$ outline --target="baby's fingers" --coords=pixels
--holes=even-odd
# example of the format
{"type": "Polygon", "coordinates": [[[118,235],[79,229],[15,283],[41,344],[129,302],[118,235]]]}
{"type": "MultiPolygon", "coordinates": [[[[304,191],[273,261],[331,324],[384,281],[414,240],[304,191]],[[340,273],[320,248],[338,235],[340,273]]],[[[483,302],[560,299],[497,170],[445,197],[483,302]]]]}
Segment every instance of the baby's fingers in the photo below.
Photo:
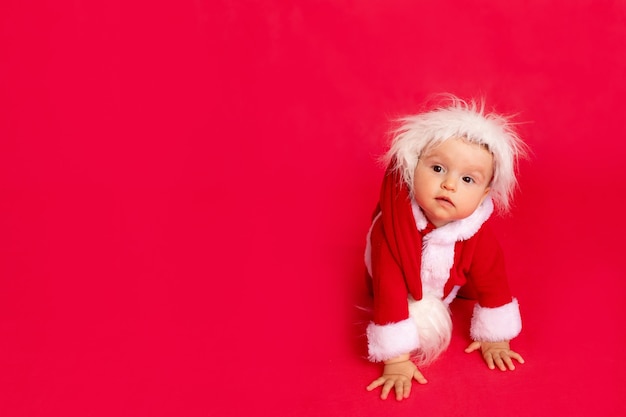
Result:
{"type": "MultiPolygon", "coordinates": [[[[509,370],[515,370],[516,368],[512,359],[516,360],[520,363],[524,363],[524,359],[517,353],[513,351],[509,351],[507,352],[501,352],[501,354],[500,355],[504,363],[509,370]]],[[[500,368],[500,369],[505,370],[505,369],[500,368]]]]}
{"type": "Polygon", "coordinates": [[[509,354],[510,357],[517,360],[518,362],[522,364],[525,362],[522,356],[519,354],[513,351],[510,351],[509,354]]]}
{"type": "Polygon", "coordinates": [[[515,370],[515,366],[511,358],[511,356],[506,356],[504,359],[504,361],[509,370],[515,370]]]}
{"type": "Polygon", "coordinates": [[[386,378],[382,377],[380,377],[378,378],[372,382],[366,387],[367,391],[371,391],[380,386],[384,384],[386,380],[386,378]]]}
{"type": "Polygon", "coordinates": [[[396,391],[396,400],[400,401],[401,400],[409,397],[411,390],[411,380],[404,379],[396,381],[395,387],[396,391]]]}
{"type": "Polygon", "coordinates": [[[473,352],[477,350],[481,347],[481,343],[477,341],[474,341],[465,349],[465,353],[469,353],[473,352]]]}
{"type": "Polygon", "coordinates": [[[512,366],[512,363],[510,358],[506,352],[501,352],[493,355],[493,359],[496,367],[502,371],[506,371],[507,369],[507,365],[510,363],[512,366]]]}
{"type": "Polygon", "coordinates": [[[502,352],[490,353],[485,354],[485,360],[489,368],[493,369],[497,368],[503,371],[516,369],[513,359],[517,360],[520,363],[524,363],[523,357],[515,352],[511,351],[500,351],[502,352]]]}
{"type": "Polygon", "coordinates": [[[414,373],[413,378],[420,384],[425,384],[428,382],[421,372],[420,371],[416,369],[414,373]]]}
{"type": "Polygon", "coordinates": [[[495,367],[494,358],[492,354],[488,353],[486,354],[484,354],[483,357],[489,369],[495,369],[495,367]]]}
{"type": "Polygon", "coordinates": [[[396,383],[396,381],[392,379],[387,379],[384,384],[382,390],[381,394],[381,398],[384,400],[388,398],[389,393],[394,386],[396,386],[396,396],[398,396],[398,392],[397,394],[398,389],[396,383]]]}

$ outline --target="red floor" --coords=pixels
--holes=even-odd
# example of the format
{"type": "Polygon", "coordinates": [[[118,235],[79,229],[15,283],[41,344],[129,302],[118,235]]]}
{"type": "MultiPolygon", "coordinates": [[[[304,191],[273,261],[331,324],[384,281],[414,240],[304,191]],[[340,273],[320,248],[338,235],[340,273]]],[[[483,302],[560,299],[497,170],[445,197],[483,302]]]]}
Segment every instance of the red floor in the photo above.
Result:
{"type": "Polygon", "coordinates": [[[363,2],[228,1],[94,2],[3,2],[0,6],[0,397],[0,416],[235,416],[264,414],[302,416],[626,416],[626,367],[623,355],[626,282],[621,260],[626,222],[625,137],[626,8],[616,1],[448,2],[373,1],[363,2]],[[455,327],[452,345],[441,360],[423,371],[430,383],[415,387],[408,401],[383,400],[364,389],[380,370],[365,360],[364,329],[369,317],[359,306],[368,307],[362,264],[363,243],[383,172],[375,158],[383,151],[390,119],[416,110],[428,95],[445,90],[464,96],[484,94],[500,112],[518,112],[519,129],[534,153],[520,168],[520,189],[512,215],[497,221],[506,252],[511,285],[521,304],[524,329],[513,345],[527,360],[513,372],[489,371],[478,356],[465,354],[469,303],[453,303],[455,327]]]}

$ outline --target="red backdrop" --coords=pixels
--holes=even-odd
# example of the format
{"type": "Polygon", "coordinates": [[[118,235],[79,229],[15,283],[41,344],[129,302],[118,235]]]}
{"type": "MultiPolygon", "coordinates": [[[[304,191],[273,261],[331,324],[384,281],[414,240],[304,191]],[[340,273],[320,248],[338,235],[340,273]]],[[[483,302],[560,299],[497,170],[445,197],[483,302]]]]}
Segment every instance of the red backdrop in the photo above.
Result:
{"type": "Polygon", "coordinates": [[[626,370],[623,360],[626,276],[618,262],[624,247],[625,147],[626,5],[613,1],[316,1],[9,1],[0,4],[0,414],[4,416],[182,416],[279,414],[296,416],[345,415],[617,416],[625,414],[626,370]],[[442,360],[424,371],[431,383],[415,388],[409,401],[382,400],[364,389],[380,370],[365,360],[364,326],[369,317],[354,306],[368,304],[363,281],[362,252],[383,169],[375,161],[385,147],[390,120],[415,111],[430,94],[447,91],[465,97],[484,95],[499,112],[516,113],[520,131],[534,152],[520,167],[520,189],[512,215],[498,221],[513,290],[520,300],[525,328],[513,345],[528,361],[511,374],[487,370],[477,355],[466,355],[468,306],[454,307],[456,329],[451,347],[442,360]]]}

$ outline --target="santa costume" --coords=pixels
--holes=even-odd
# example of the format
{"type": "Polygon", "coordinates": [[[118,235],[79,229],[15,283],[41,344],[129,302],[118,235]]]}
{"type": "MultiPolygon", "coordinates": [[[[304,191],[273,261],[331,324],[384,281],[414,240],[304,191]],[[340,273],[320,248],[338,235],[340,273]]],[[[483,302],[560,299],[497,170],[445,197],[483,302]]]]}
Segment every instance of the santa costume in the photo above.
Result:
{"type": "Polygon", "coordinates": [[[470,333],[473,340],[494,342],[513,339],[521,330],[521,319],[517,300],[512,297],[507,281],[502,250],[492,231],[489,220],[494,208],[491,198],[487,197],[469,217],[436,228],[430,223],[414,200],[400,172],[390,165],[383,180],[379,202],[367,239],[365,260],[374,295],[373,321],[367,327],[369,359],[378,363],[410,352],[420,365],[431,363],[449,344],[452,326],[449,305],[463,285],[476,295],[477,301],[472,317],[470,333]]]}

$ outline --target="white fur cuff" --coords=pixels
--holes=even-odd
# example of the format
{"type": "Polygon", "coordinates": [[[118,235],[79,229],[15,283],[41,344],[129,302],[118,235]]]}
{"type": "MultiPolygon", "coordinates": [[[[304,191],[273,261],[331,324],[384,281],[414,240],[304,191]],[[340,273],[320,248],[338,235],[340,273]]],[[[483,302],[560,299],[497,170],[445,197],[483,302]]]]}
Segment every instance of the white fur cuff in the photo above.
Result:
{"type": "Polygon", "coordinates": [[[409,318],[402,321],[385,325],[378,325],[372,322],[368,325],[367,330],[369,360],[373,362],[378,362],[390,359],[413,351],[419,347],[419,339],[417,327],[412,319],[409,318]]]}
{"type": "Polygon", "coordinates": [[[513,301],[500,307],[492,308],[482,307],[476,303],[471,323],[471,338],[476,341],[494,342],[511,340],[521,332],[522,326],[519,305],[517,299],[513,299],[513,301]]]}

